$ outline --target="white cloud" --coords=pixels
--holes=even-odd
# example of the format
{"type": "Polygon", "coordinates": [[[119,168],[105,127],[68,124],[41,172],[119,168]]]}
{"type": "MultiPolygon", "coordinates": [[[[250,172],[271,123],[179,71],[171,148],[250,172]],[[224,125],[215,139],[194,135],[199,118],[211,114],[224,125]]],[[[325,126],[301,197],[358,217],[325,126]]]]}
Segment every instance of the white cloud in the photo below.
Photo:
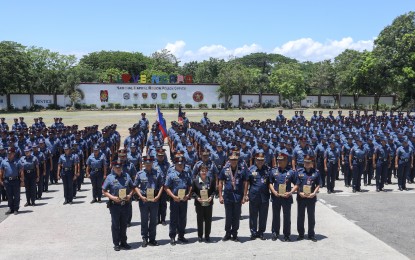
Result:
{"type": "Polygon", "coordinates": [[[244,45],[240,47],[233,49],[229,49],[222,45],[209,45],[203,46],[196,50],[185,50],[186,43],[182,40],[179,40],[173,43],[168,43],[164,48],[168,50],[181,60],[182,63],[190,61],[200,61],[209,59],[210,57],[224,59],[228,59],[233,56],[236,57],[240,57],[252,53],[256,52],[261,51],[261,47],[254,43],[250,45],[244,45]]]}
{"type": "Polygon", "coordinates": [[[347,37],[340,40],[329,40],[324,43],[321,43],[310,38],[303,38],[296,40],[287,42],[281,46],[274,49],[274,53],[282,54],[282,55],[297,59],[301,61],[321,61],[327,59],[332,59],[342,52],[346,49],[352,49],[360,51],[367,50],[372,50],[373,46],[373,40],[366,40],[354,41],[351,37],[347,37]]]}

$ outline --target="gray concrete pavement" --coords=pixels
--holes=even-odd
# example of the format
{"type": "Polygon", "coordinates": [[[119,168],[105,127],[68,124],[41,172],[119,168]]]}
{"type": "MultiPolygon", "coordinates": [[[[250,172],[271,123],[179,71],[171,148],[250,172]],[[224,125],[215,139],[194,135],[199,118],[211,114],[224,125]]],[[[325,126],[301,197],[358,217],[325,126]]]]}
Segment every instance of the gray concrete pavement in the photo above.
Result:
{"type": "Polygon", "coordinates": [[[104,203],[100,204],[89,204],[91,197],[90,184],[85,184],[76,201],[73,205],[63,205],[63,196],[62,185],[54,185],[50,187],[51,192],[44,195],[45,199],[38,201],[39,206],[23,208],[20,214],[16,216],[12,215],[0,223],[0,255],[2,259],[29,259],[33,258],[44,259],[108,259],[132,257],[164,259],[169,258],[203,258],[211,259],[224,258],[228,259],[237,257],[244,259],[276,257],[287,259],[296,259],[300,258],[311,259],[407,259],[407,257],[333,210],[328,204],[317,203],[316,214],[317,218],[316,231],[318,240],[317,244],[307,240],[296,242],[296,201],[293,205],[292,216],[292,224],[293,242],[270,241],[271,215],[272,211],[270,207],[267,229],[267,241],[249,241],[248,205],[243,205],[243,214],[244,218],[241,222],[240,233],[241,243],[219,241],[224,234],[224,207],[215,200],[214,211],[214,219],[211,236],[215,243],[208,244],[196,242],[196,216],[192,200],[188,206],[187,236],[190,240],[190,244],[171,246],[168,242],[168,226],[158,226],[157,235],[160,246],[154,247],[141,248],[140,223],[138,204],[134,202],[133,226],[128,229],[128,241],[132,246],[131,250],[117,252],[113,251],[110,227],[110,214],[104,203]]]}

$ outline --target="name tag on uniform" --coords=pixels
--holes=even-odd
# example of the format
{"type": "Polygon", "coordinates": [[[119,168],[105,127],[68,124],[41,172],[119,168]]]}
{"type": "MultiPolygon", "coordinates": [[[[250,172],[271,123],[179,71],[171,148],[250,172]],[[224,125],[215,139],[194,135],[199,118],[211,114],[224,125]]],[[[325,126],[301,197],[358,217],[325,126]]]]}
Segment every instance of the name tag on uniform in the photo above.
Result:
{"type": "Polygon", "coordinates": [[[123,200],[124,199],[127,197],[127,191],[124,187],[124,189],[119,189],[118,193],[118,197],[123,200]]]}
{"type": "Polygon", "coordinates": [[[179,189],[178,192],[178,196],[182,201],[184,199],[186,190],[184,189],[179,189]]]}
{"type": "Polygon", "coordinates": [[[152,188],[148,188],[146,191],[147,196],[147,200],[150,201],[154,201],[154,196],[155,190],[152,188]]]}
{"type": "Polygon", "coordinates": [[[200,195],[202,200],[208,200],[208,190],[204,189],[202,190],[200,190],[200,195]]]}
{"type": "Polygon", "coordinates": [[[311,194],[311,185],[304,185],[303,188],[303,192],[307,195],[311,194]]]}
{"type": "Polygon", "coordinates": [[[279,194],[282,195],[286,193],[286,184],[279,184],[278,191],[279,194]]]}

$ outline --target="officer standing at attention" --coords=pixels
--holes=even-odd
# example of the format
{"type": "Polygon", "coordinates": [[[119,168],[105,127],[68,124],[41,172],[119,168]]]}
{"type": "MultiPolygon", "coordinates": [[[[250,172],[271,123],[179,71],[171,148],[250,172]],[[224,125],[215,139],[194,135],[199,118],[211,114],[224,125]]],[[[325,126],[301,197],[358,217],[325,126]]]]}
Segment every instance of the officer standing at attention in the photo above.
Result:
{"type": "Polygon", "coordinates": [[[376,181],[376,190],[377,192],[382,191],[386,191],[383,189],[384,185],[387,180],[388,168],[390,168],[391,164],[391,154],[390,147],[386,144],[387,140],[385,136],[381,137],[381,145],[377,146],[373,155],[373,168],[376,169],[376,173],[375,177],[376,181]]]}
{"type": "Polygon", "coordinates": [[[297,221],[297,228],[299,235],[297,240],[303,240],[305,232],[304,226],[305,218],[305,211],[307,208],[308,224],[308,237],[311,241],[316,242],[314,227],[315,227],[315,206],[317,199],[316,195],[320,187],[321,182],[321,178],[319,172],[313,168],[314,162],[314,158],[310,156],[306,156],[304,160],[304,168],[299,168],[297,175],[297,183],[299,194],[297,197],[298,212],[297,221]]]}
{"type": "Polygon", "coordinates": [[[367,157],[366,150],[363,146],[362,143],[363,143],[361,138],[359,137],[356,142],[357,144],[351,149],[349,157],[349,162],[350,168],[352,172],[352,178],[353,194],[357,191],[361,191],[360,186],[361,188],[361,181],[362,175],[366,168],[367,161],[367,157]]]}
{"type": "MultiPolygon", "coordinates": [[[[162,148],[157,150],[157,159],[153,164],[153,168],[159,172],[161,174],[163,183],[163,186],[166,180],[168,171],[170,167],[170,163],[168,161],[165,157],[165,149],[162,148]]],[[[162,224],[163,226],[167,225],[166,223],[167,201],[167,194],[166,192],[162,192],[159,201],[158,220],[158,224],[162,224]]]]}
{"type": "Polygon", "coordinates": [[[278,163],[278,167],[271,170],[270,177],[270,181],[269,188],[271,192],[272,196],[272,207],[273,211],[272,230],[272,240],[275,241],[278,239],[280,228],[280,217],[281,207],[283,210],[283,227],[284,241],[291,241],[290,237],[291,233],[291,206],[293,203],[292,193],[297,191],[298,187],[296,184],[296,173],[290,169],[287,168],[288,162],[288,153],[280,152],[277,158],[278,163]]]}
{"type": "Polygon", "coordinates": [[[46,158],[44,154],[39,149],[38,145],[35,143],[34,142],[32,146],[33,152],[33,156],[34,156],[38,159],[39,171],[39,180],[37,183],[37,194],[36,199],[41,199],[43,194],[44,189],[43,184],[44,186],[44,181],[43,179],[46,175],[46,158]]]}
{"type": "Polygon", "coordinates": [[[21,157],[19,163],[20,167],[21,175],[24,175],[25,190],[27,203],[26,201],[25,207],[30,206],[35,206],[36,194],[36,184],[39,180],[39,162],[37,158],[32,154],[32,148],[27,145],[24,149],[25,155],[21,157]]]}
{"type": "Polygon", "coordinates": [[[327,194],[334,193],[334,191],[336,177],[340,169],[340,152],[338,148],[337,148],[334,140],[330,139],[329,142],[329,146],[326,150],[324,154],[324,167],[327,174],[327,194]]]}
{"type": "Polygon", "coordinates": [[[402,145],[396,150],[395,163],[395,168],[397,169],[398,181],[398,187],[400,191],[405,190],[407,191],[406,184],[406,180],[409,176],[410,172],[413,167],[413,152],[412,148],[408,145],[408,138],[405,136],[402,140],[402,145]]]}
{"type": "Polygon", "coordinates": [[[203,232],[205,235],[205,241],[210,242],[211,225],[212,221],[213,200],[215,195],[216,187],[216,181],[213,177],[208,176],[208,166],[202,164],[199,168],[199,172],[196,178],[193,179],[193,190],[195,198],[195,203],[194,201],[197,216],[197,220],[198,238],[199,243],[203,241],[203,232]]]}
{"type": "Polygon", "coordinates": [[[135,192],[139,198],[139,202],[141,225],[142,247],[147,247],[147,244],[154,246],[158,246],[158,242],[156,240],[156,229],[158,222],[158,218],[159,200],[163,191],[163,182],[162,173],[153,168],[154,157],[147,155],[143,158],[144,169],[138,172],[134,182],[135,192]]]}
{"type": "Polygon", "coordinates": [[[102,187],[103,195],[109,198],[108,206],[111,214],[111,225],[112,237],[115,251],[120,251],[121,247],[125,249],[129,249],[132,247],[127,244],[127,237],[126,232],[127,228],[128,208],[127,203],[128,205],[134,192],[133,183],[129,175],[122,170],[122,162],[118,160],[113,163],[113,173],[109,174],[102,187]]]}
{"type": "Polygon", "coordinates": [[[265,240],[264,234],[266,227],[269,205],[270,192],[269,191],[269,174],[270,170],[268,166],[265,165],[265,156],[262,152],[255,155],[255,164],[249,168],[247,178],[245,182],[244,194],[245,202],[249,201],[249,216],[250,224],[251,240],[255,240],[256,238],[260,238],[261,240],[265,240]],[[249,197],[248,194],[248,186],[249,188],[249,197]],[[258,218],[259,220],[259,226],[258,223],[258,218]]]}
{"type": "Polygon", "coordinates": [[[180,154],[176,154],[174,161],[176,166],[170,170],[166,179],[164,188],[167,194],[171,197],[170,204],[170,219],[169,236],[171,240],[170,244],[174,246],[176,243],[175,237],[178,232],[178,240],[183,243],[187,243],[189,241],[184,237],[187,220],[187,213],[188,201],[192,192],[192,188],[191,173],[185,170],[185,160],[183,154],[179,153],[180,154]]]}
{"type": "Polygon", "coordinates": [[[203,112],[203,117],[200,122],[203,126],[207,126],[209,125],[211,121],[210,120],[207,116],[208,114],[207,112],[203,112]]]}
{"type": "Polygon", "coordinates": [[[247,168],[245,168],[244,164],[238,165],[239,158],[238,153],[234,151],[229,157],[229,164],[223,168],[219,176],[219,182],[218,191],[220,203],[225,205],[225,230],[226,234],[221,241],[227,241],[231,239],[236,242],[239,242],[238,233],[241,214],[241,208],[243,203],[245,203],[244,196],[244,183],[247,177],[247,168]]]}
{"type": "MultiPolygon", "coordinates": [[[[145,144],[147,143],[147,139],[149,131],[149,121],[146,117],[146,113],[142,112],[144,113],[141,113],[142,118],[139,121],[139,126],[143,134],[144,140],[145,141],[141,144],[145,144]]],[[[143,147],[141,147],[141,150],[143,150],[143,147]]]]}
{"type": "Polygon", "coordinates": [[[72,154],[70,146],[66,143],[64,146],[64,153],[59,158],[57,175],[58,173],[58,179],[62,179],[64,188],[64,196],[65,200],[63,205],[69,204],[67,203],[72,204],[73,198],[73,184],[76,179],[78,175],[77,171],[79,163],[77,156],[72,154]]]}
{"type": "Polygon", "coordinates": [[[102,194],[102,190],[101,186],[103,182],[107,175],[107,171],[106,164],[107,166],[105,155],[101,153],[98,145],[94,145],[93,149],[93,153],[89,156],[86,162],[87,168],[86,170],[87,174],[87,178],[90,178],[92,186],[92,194],[93,199],[90,204],[97,202],[101,202],[102,194]]]}
{"type": "Polygon", "coordinates": [[[20,171],[20,181],[19,178],[19,163],[17,158],[15,158],[15,148],[9,147],[7,150],[7,158],[3,159],[0,164],[0,185],[4,186],[7,193],[8,204],[9,210],[5,214],[7,215],[12,214],[17,215],[19,210],[20,202],[20,187],[24,182],[24,174],[20,171]]]}

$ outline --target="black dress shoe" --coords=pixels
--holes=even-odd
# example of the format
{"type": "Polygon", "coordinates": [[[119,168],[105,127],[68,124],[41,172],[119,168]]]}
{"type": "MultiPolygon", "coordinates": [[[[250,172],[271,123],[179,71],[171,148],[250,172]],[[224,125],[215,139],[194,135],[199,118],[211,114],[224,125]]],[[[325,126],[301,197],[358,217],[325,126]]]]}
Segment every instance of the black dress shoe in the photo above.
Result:
{"type": "Polygon", "coordinates": [[[259,236],[260,241],[261,240],[266,240],[265,236],[262,234],[259,236]]]}
{"type": "Polygon", "coordinates": [[[68,203],[71,205],[74,203],[71,201],[68,203]]]}
{"type": "Polygon", "coordinates": [[[179,237],[178,240],[179,241],[183,243],[188,243],[188,240],[184,237],[179,237]]]}
{"type": "Polygon", "coordinates": [[[128,250],[132,248],[131,247],[129,244],[125,243],[121,243],[121,247],[124,249],[128,250]]]}
{"type": "Polygon", "coordinates": [[[115,247],[114,245],[114,250],[116,251],[120,251],[120,246],[116,245],[115,247]]]}
{"type": "Polygon", "coordinates": [[[150,246],[158,246],[159,245],[157,241],[155,240],[151,241],[149,243],[150,246]]]}
{"type": "Polygon", "coordinates": [[[331,191],[329,190],[326,192],[329,194],[331,194],[331,191]]]}
{"type": "Polygon", "coordinates": [[[205,241],[206,243],[210,243],[210,237],[205,237],[205,241]]]}
{"type": "Polygon", "coordinates": [[[305,236],[301,235],[297,237],[297,241],[305,240],[304,239],[304,237],[305,236]]]}
{"type": "Polygon", "coordinates": [[[308,238],[310,239],[308,240],[311,240],[313,242],[317,242],[317,239],[313,236],[308,238]]]}
{"type": "Polygon", "coordinates": [[[62,204],[65,205],[69,203],[66,201],[62,204]]]}
{"type": "Polygon", "coordinates": [[[355,193],[356,193],[356,190],[354,188],[352,192],[355,193]]]}
{"type": "Polygon", "coordinates": [[[18,211],[17,210],[13,212],[14,215],[18,215],[18,211]]]}
{"type": "Polygon", "coordinates": [[[198,242],[201,243],[203,242],[203,239],[200,237],[198,237],[198,242]]]}
{"type": "Polygon", "coordinates": [[[278,239],[278,235],[274,233],[272,235],[272,241],[276,241],[278,239]]]}
{"type": "Polygon", "coordinates": [[[231,239],[235,242],[240,242],[240,241],[238,236],[235,236],[231,239]]]}
{"type": "Polygon", "coordinates": [[[28,202],[24,204],[24,208],[25,207],[32,205],[28,202]]]}
{"type": "Polygon", "coordinates": [[[131,227],[131,223],[128,223],[127,226],[128,228],[131,227]]]}
{"type": "Polygon", "coordinates": [[[146,239],[144,239],[142,243],[142,247],[144,248],[147,247],[148,243],[146,239]]]}
{"type": "Polygon", "coordinates": [[[96,198],[95,200],[94,198],[90,203],[92,204],[97,202],[96,198]]]}
{"type": "Polygon", "coordinates": [[[376,192],[379,192],[381,190],[377,189],[376,188],[376,192]]]}
{"type": "Polygon", "coordinates": [[[227,241],[231,239],[231,236],[229,235],[225,235],[222,239],[222,241],[227,241]]]}
{"type": "Polygon", "coordinates": [[[250,238],[252,240],[254,240],[258,237],[255,235],[251,235],[250,238]]]}
{"type": "Polygon", "coordinates": [[[404,190],[400,187],[399,186],[399,191],[403,191],[404,190]]]}
{"type": "Polygon", "coordinates": [[[98,198],[98,203],[101,203],[102,202],[101,198],[98,198]]]}
{"type": "Polygon", "coordinates": [[[404,191],[409,191],[409,189],[407,188],[403,188],[406,190],[404,191]]]}
{"type": "Polygon", "coordinates": [[[289,236],[284,236],[284,242],[291,242],[291,240],[289,236]]]}
{"type": "Polygon", "coordinates": [[[171,238],[170,243],[173,247],[174,246],[176,245],[176,241],[175,238],[171,238]]]}
{"type": "Polygon", "coordinates": [[[5,212],[5,215],[9,215],[14,213],[15,212],[11,210],[7,210],[9,211],[5,212]]]}
{"type": "Polygon", "coordinates": [[[32,204],[31,202],[31,206],[36,206],[36,203],[34,201],[32,204]]]}
{"type": "Polygon", "coordinates": [[[166,221],[162,221],[161,223],[164,227],[165,226],[167,225],[166,221]]]}

